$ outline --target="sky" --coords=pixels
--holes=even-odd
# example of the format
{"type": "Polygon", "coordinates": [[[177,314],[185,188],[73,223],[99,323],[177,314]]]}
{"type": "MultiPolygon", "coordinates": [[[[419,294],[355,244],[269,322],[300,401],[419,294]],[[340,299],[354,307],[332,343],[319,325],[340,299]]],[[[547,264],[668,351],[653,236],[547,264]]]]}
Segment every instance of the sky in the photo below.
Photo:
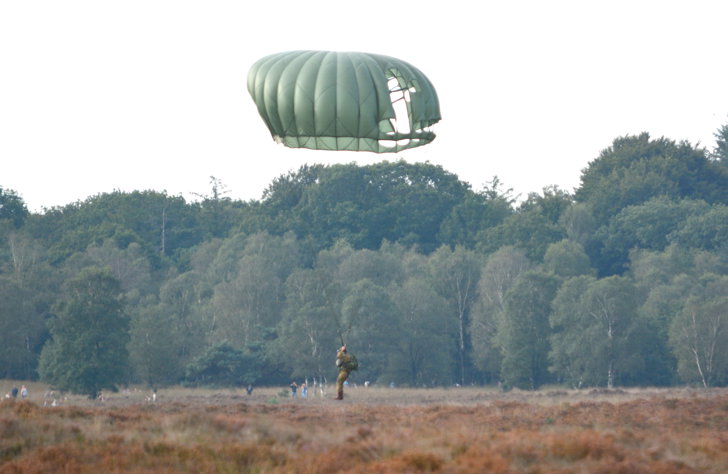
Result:
{"type": "Polygon", "coordinates": [[[306,164],[360,163],[400,160],[438,164],[479,191],[497,175],[503,187],[522,197],[554,184],[569,192],[579,186],[581,171],[618,137],[644,132],[713,149],[717,129],[728,122],[727,1],[715,0],[510,1],[368,2],[301,0],[291,1],[87,0],[0,0],[0,187],[16,191],[34,213],[112,191],[154,190],[191,200],[211,194],[211,176],[222,182],[230,199],[258,200],[273,179],[306,164]],[[248,68],[261,57],[283,51],[303,49],[366,52],[393,56],[413,64],[431,79],[439,95],[442,121],[432,128],[438,137],[429,145],[395,154],[295,150],[274,143],[246,89],[248,68]]]}

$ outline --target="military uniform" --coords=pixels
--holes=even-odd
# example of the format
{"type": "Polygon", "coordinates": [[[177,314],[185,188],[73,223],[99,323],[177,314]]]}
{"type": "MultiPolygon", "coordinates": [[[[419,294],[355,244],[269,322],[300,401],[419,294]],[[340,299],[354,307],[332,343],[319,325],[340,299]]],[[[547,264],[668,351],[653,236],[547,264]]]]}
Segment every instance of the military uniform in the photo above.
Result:
{"type": "Polygon", "coordinates": [[[337,393],[336,400],[343,400],[343,391],[344,383],[347,379],[350,373],[349,364],[351,361],[351,356],[347,352],[345,344],[338,350],[336,358],[336,364],[339,369],[338,376],[336,382],[336,387],[337,393]]]}

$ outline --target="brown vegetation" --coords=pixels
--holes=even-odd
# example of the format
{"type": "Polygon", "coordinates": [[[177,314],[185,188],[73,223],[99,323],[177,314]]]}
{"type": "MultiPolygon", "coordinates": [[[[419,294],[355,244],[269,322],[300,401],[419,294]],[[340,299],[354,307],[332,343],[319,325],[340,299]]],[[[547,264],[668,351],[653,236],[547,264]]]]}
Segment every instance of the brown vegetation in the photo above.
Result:
{"type": "Polygon", "coordinates": [[[728,468],[728,390],[607,390],[516,392],[507,393],[477,388],[417,390],[370,388],[351,389],[342,403],[322,397],[291,400],[278,389],[258,389],[249,397],[243,391],[161,389],[157,402],[148,401],[150,393],[135,391],[108,395],[103,403],[74,397],[61,399],[61,406],[51,407],[42,396],[26,401],[0,401],[0,473],[53,472],[398,472],[726,472],[728,468]]]}

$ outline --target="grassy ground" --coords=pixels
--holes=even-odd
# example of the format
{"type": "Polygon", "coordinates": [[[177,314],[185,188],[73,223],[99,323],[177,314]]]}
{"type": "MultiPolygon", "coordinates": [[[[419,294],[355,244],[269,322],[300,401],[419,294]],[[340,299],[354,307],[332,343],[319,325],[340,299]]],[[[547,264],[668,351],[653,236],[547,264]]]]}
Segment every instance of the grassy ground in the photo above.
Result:
{"type": "MultiPolygon", "coordinates": [[[[50,407],[54,397],[41,384],[31,384],[29,401],[3,400],[0,404],[0,473],[20,472],[390,472],[728,472],[728,391],[724,389],[702,390],[685,389],[567,390],[555,388],[532,392],[504,392],[486,388],[419,389],[349,388],[342,403],[310,393],[308,399],[291,399],[284,387],[256,388],[250,397],[242,390],[210,390],[175,388],[158,390],[156,402],[149,390],[132,390],[106,395],[104,401],[54,395],[58,406],[50,407]]],[[[0,380],[0,390],[6,393],[13,383],[0,380]]]]}

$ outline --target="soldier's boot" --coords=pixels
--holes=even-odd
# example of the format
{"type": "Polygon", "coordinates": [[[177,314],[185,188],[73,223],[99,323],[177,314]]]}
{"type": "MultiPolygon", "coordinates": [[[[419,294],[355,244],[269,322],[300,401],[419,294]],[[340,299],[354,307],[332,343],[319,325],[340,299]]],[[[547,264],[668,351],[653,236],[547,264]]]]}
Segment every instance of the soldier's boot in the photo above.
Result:
{"type": "Polygon", "coordinates": [[[343,388],[339,390],[337,394],[337,397],[335,397],[335,400],[343,400],[344,397],[343,392],[343,388]]]}

